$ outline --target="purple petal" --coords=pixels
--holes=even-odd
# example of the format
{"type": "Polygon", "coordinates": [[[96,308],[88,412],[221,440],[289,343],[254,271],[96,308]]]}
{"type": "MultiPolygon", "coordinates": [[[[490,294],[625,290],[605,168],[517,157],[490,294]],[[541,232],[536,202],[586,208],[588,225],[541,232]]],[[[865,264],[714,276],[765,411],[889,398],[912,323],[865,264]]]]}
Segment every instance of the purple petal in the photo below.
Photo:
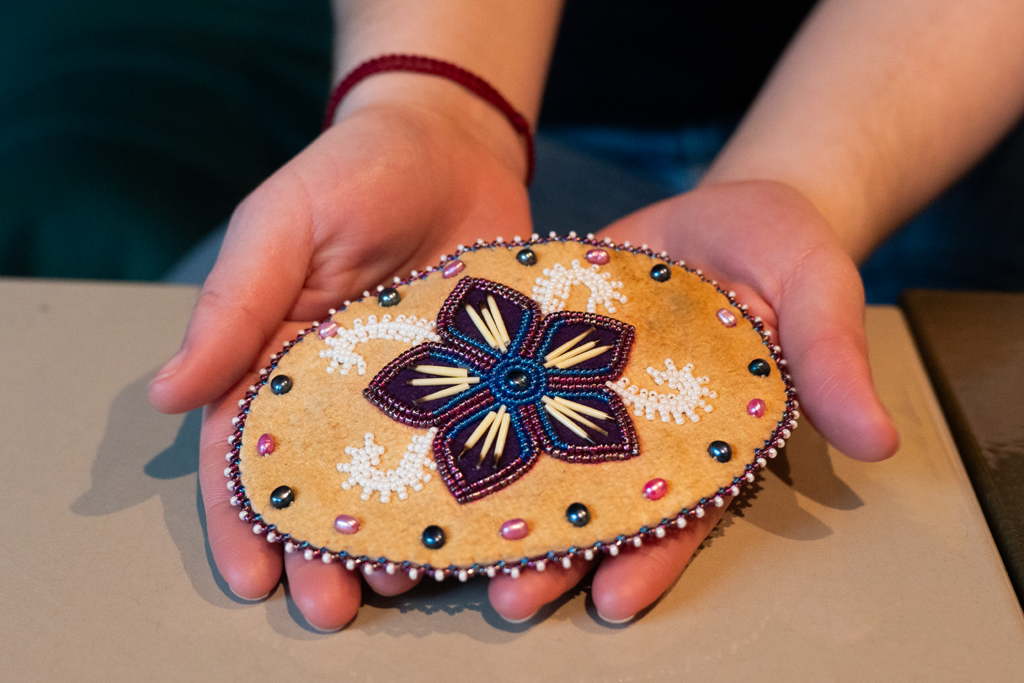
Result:
{"type": "Polygon", "coordinates": [[[486,437],[482,437],[472,448],[464,452],[464,446],[480,423],[491,410],[497,411],[497,406],[482,399],[459,405],[461,415],[441,428],[435,437],[433,451],[440,475],[450,491],[460,504],[480,499],[513,483],[531,468],[539,456],[539,450],[535,445],[529,430],[525,428],[518,408],[511,411],[511,419],[503,454],[496,464],[493,455],[495,449],[493,443],[482,465],[479,457],[486,437]]]}
{"type": "Polygon", "coordinates": [[[465,309],[470,304],[481,316],[484,309],[488,309],[488,295],[494,298],[511,341],[508,346],[510,352],[534,344],[541,316],[538,304],[519,292],[501,284],[481,279],[466,277],[461,279],[444,303],[438,315],[437,322],[438,333],[445,341],[466,344],[496,358],[503,354],[489,346],[465,309]]]}
{"type": "Polygon", "coordinates": [[[616,393],[605,386],[591,391],[582,392],[558,391],[548,392],[551,397],[559,396],[572,402],[584,405],[607,414],[610,419],[603,419],[580,412],[587,419],[608,433],[604,435],[592,427],[574,422],[588,435],[591,441],[583,439],[550,415],[541,402],[524,408],[524,419],[536,430],[535,437],[547,453],[563,461],[588,463],[627,460],[639,454],[639,444],[632,420],[626,407],[616,393]]]}
{"type": "Polygon", "coordinates": [[[546,317],[539,336],[540,342],[535,356],[539,360],[573,339],[593,328],[590,333],[573,346],[577,347],[592,342],[596,343],[591,350],[605,346],[610,347],[603,353],[565,369],[551,367],[548,374],[549,382],[554,386],[560,385],[566,387],[583,383],[597,386],[619,378],[628,360],[635,334],[633,326],[617,320],[596,314],[572,311],[555,312],[546,317]]]}
{"type": "Polygon", "coordinates": [[[364,396],[392,418],[409,425],[420,427],[436,426],[446,422],[461,403],[483,395],[491,402],[490,392],[482,383],[472,384],[469,389],[455,395],[416,404],[417,400],[452,385],[411,386],[407,383],[412,379],[437,377],[432,375],[414,370],[414,366],[425,365],[467,368],[469,376],[481,376],[493,364],[494,359],[472,349],[465,350],[448,345],[426,342],[403,353],[381,370],[364,391],[364,396]]]}

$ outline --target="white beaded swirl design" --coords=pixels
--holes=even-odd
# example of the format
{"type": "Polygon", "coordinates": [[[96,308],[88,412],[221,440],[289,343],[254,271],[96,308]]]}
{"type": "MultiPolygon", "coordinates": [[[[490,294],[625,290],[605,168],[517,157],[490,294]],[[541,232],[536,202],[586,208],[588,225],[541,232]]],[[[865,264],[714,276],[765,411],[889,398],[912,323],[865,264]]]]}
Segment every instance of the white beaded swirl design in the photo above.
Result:
{"type": "Polygon", "coordinates": [[[368,500],[374,491],[380,492],[380,502],[385,503],[390,502],[390,494],[395,491],[401,501],[408,498],[408,488],[418,492],[432,477],[425,469],[436,470],[437,464],[428,456],[437,428],[431,428],[426,433],[413,436],[397,468],[392,470],[382,471],[375,467],[380,464],[380,456],[386,451],[383,446],[376,444],[372,433],[366,433],[363,448],[347,447],[344,452],[352,457],[351,463],[337,463],[338,472],[349,472],[349,479],[341,484],[343,490],[348,490],[355,486],[363,487],[361,500],[368,500]]]}
{"type": "Polygon", "coordinates": [[[699,408],[707,413],[712,412],[713,406],[705,400],[717,398],[717,393],[706,386],[710,380],[707,376],[693,377],[693,363],[688,364],[681,369],[676,368],[674,361],[670,358],[665,361],[666,370],[661,371],[649,366],[647,372],[659,387],[667,382],[669,389],[675,389],[677,393],[662,394],[654,390],[642,389],[636,385],[630,385],[629,379],[625,376],[614,382],[606,384],[619,395],[627,407],[632,405],[634,416],[644,416],[647,420],[654,421],[656,412],[664,423],[672,419],[679,425],[685,424],[685,417],[695,423],[700,421],[699,408]]]}
{"type": "Polygon", "coordinates": [[[570,270],[558,263],[543,270],[544,277],[538,277],[533,288],[532,298],[539,303],[544,315],[563,310],[572,286],[582,284],[587,286],[591,292],[586,308],[587,312],[595,313],[598,305],[603,305],[609,314],[617,311],[612,302],[626,303],[627,298],[616,290],[624,287],[621,281],[611,280],[611,273],[600,273],[598,265],[592,265],[588,268],[583,268],[578,260],[572,260],[570,270]]]}
{"type": "Polygon", "coordinates": [[[348,374],[351,368],[355,366],[359,375],[365,375],[367,366],[363,357],[354,350],[357,345],[374,339],[395,340],[407,343],[414,346],[429,341],[440,342],[440,337],[435,333],[436,321],[411,316],[399,315],[394,320],[386,313],[379,321],[375,315],[368,316],[366,325],[358,318],[354,320],[352,329],[339,327],[335,335],[323,340],[329,348],[320,352],[320,357],[332,359],[326,371],[331,374],[337,369],[339,374],[348,374]]]}

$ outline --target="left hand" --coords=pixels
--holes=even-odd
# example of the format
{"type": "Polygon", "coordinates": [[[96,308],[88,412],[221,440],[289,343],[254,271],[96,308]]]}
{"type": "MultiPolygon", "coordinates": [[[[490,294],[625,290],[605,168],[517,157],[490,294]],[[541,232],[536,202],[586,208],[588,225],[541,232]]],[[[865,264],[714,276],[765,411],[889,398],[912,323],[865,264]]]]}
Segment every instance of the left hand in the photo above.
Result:
{"type": "MultiPolygon", "coordinates": [[[[890,418],[876,396],[871,378],[864,327],[864,295],[857,269],[825,219],[800,192],[779,182],[749,181],[705,186],[643,209],[612,224],[603,234],[619,242],[627,239],[685,259],[688,267],[700,269],[726,290],[734,290],[753,316],[760,316],[784,349],[794,383],[800,391],[801,411],[843,453],[858,460],[875,461],[890,457],[898,448],[898,436],[890,418]]],[[[700,543],[721,517],[725,508],[710,508],[703,519],[694,519],[686,529],[604,559],[593,580],[592,596],[601,618],[613,623],[627,620],[657,599],[677,578],[700,543]]],[[[490,598],[497,611],[509,620],[525,619],[573,585],[589,570],[587,563],[574,563],[570,570],[554,569],[526,572],[517,581],[502,576],[491,582],[490,598]]]]}

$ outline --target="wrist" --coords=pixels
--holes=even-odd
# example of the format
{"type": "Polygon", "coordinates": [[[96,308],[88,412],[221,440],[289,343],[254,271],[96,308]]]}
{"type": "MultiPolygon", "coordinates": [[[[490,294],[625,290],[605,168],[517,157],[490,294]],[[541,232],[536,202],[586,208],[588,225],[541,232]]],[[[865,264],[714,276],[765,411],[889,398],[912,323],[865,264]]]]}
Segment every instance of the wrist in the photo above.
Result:
{"type": "Polygon", "coordinates": [[[377,111],[402,112],[410,122],[416,121],[425,125],[438,124],[460,135],[494,158],[517,177],[529,179],[532,174],[532,141],[527,123],[505,104],[512,113],[504,112],[493,103],[454,80],[432,74],[398,70],[376,72],[360,80],[345,93],[333,114],[331,126],[349,117],[377,111]]]}

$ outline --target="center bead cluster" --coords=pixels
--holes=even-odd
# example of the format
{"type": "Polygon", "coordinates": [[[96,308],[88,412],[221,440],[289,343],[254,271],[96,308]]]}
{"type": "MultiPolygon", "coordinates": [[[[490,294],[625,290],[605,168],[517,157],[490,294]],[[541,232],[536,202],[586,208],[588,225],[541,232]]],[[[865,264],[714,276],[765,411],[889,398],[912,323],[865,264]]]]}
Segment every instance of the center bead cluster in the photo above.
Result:
{"type": "Polygon", "coordinates": [[[547,388],[543,367],[532,360],[520,357],[512,357],[499,363],[489,374],[490,381],[488,383],[496,399],[500,403],[506,404],[509,408],[538,400],[547,388]]]}

